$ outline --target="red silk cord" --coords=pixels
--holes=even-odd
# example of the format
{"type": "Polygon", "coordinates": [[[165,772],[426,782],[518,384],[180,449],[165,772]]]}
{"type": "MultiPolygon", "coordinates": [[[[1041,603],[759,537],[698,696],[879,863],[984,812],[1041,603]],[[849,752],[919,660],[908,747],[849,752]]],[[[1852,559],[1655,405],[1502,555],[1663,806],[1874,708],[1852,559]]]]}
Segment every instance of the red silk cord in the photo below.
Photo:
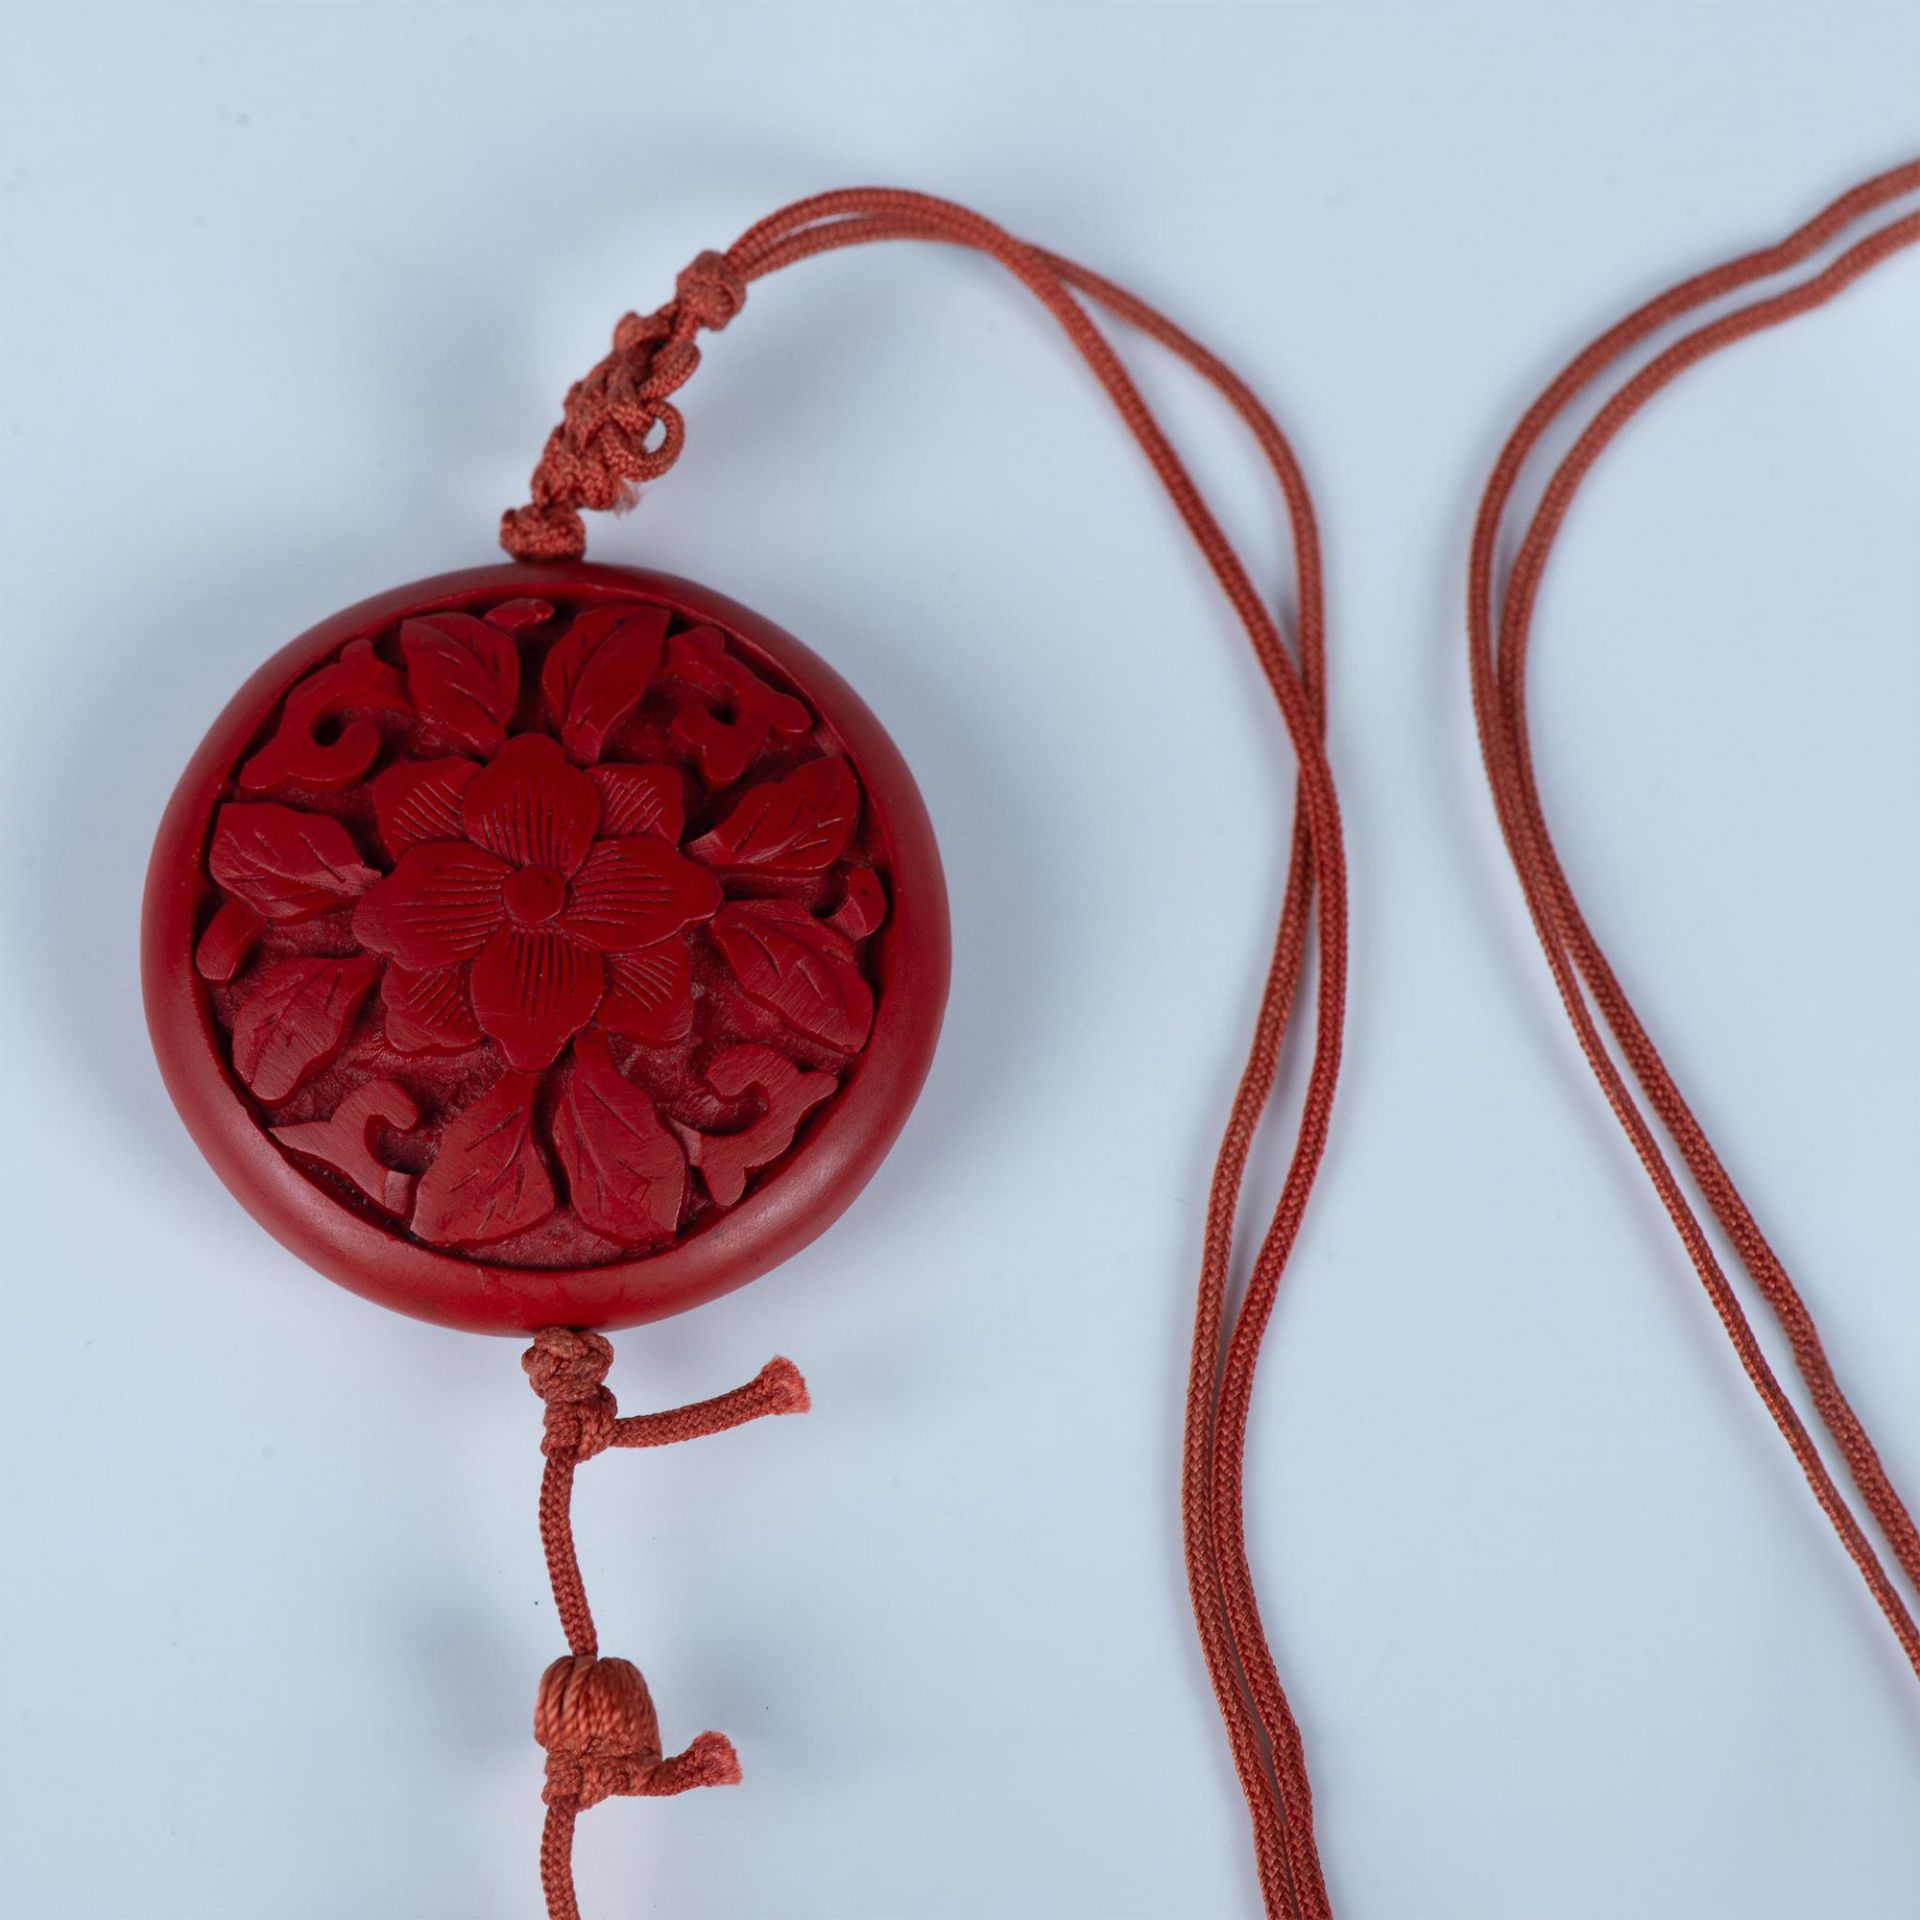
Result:
{"type": "MultiPolygon", "coordinates": [[[[879,241],[918,240],[970,248],[1002,264],[1053,316],[1128,426],[1244,628],[1276,699],[1299,767],[1287,886],[1254,1031],[1211,1183],[1198,1285],[1183,1448],[1182,1510],[1188,1580],[1199,1636],[1248,1807],[1262,1898],[1272,1920],[1330,1920],[1301,1740],[1266,1641],[1247,1556],[1242,1482],[1246,1429],[1261,1343],[1327,1138],[1341,1048],[1346,962],[1345,869],[1337,801],[1325,753],[1324,588],[1312,504],[1292,450],[1273,419],[1236,374],[1162,315],[1121,288],[950,203],[902,191],[858,188],[801,201],[751,228],[725,254],[701,254],[658,312],[621,320],[610,355],[574,388],[533,476],[531,503],[502,517],[502,545],[522,561],[579,557],[586,544],[581,509],[614,510],[676,461],[686,429],[672,398],[699,366],[698,334],[728,325],[755,279],[818,254],[879,241]],[[1289,519],[1298,594],[1297,666],[1271,610],[1088,308],[1098,308],[1163,346],[1213,385],[1254,436],[1277,480],[1289,519]],[[1313,930],[1315,1043],[1299,1131],[1281,1195],[1231,1314],[1228,1299],[1238,1206],[1253,1134],[1269,1101],[1313,930]]],[[[1495,550],[1525,462],[1571,402],[1648,337],[1706,304],[1800,266],[1920,184],[1917,162],[1862,184],[1780,243],[1689,279],[1630,314],[1576,357],[1528,410],[1501,453],[1482,500],[1471,547],[1468,626],[1475,717],[1497,814],[1542,945],[1583,1052],[1669,1214],[1741,1362],[1918,1675],[1920,1628],[1779,1382],[1651,1124],[1656,1119],[1784,1334],[1813,1406],[1883,1541],[1910,1582],[1920,1586],[1920,1536],[1827,1363],[1811,1316],[1672,1079],[1580,912],[1544,821],[1527,729],[1525,668],[1538,589],[1564,518],[1585,477],[1625,422],[1683,371],[1725,346],[1822,304],[1920,235],[1920,212],[1885,220],[1805,281],[1712,319],[1660,353],[1607,398],[1553,474],[1503,582],[1495,550]],[[1606,1044],[1610,1038],[1648,1104],[1644,1109],[1606,1044]]],[[[646,1685],[626,1662],[599,1660],[566,1517],[574,1463],[605,1444],[651,1445],[805,1405],[797,1373],[778,1361],[747,1389],[677,1414],[618,1422],[601,1382],[611,1350],[594,1335],[543,1333],[526,1363],[549,1408],[541,1530],[571,1652],[544,1676],[535,1727],[550,1754],[542,1873],[552,1920],[577,1920],[569,1857],[575,1814],[611,1792],[662,1793],[739,1778],[731,1746],[715,1734],[664,1760],[646,1685]]]]}
{"type": "Polygon", "coordinates": [[[612,1359],[612,1346],[598,1334],[555,1328],[542,1331],[522,1358],[530,1383],[545,1405],[539,1525],[556,1607],[570,1649],[542,1675],[535,1711],[535,1737],[547,1753],[545,1822],[539,1858],[549,1920],[580,1920],[570,1860],[577,1813],[612,1795],[668,1796],[698,1787],[737,1784],[741,1774],[731,1742],[716,1732],[701,1733],[683,1754],[663,1755],[654,1703],[641,1673],[626,1660],[602,1657],[578,1564],[571,1523],[572,1486],[577,1465],[607,1448],[653,1448],[716,1433],[765,1416],[807,1411],[805,1383],[790,1361],[776,1357],[747,1385],[703,1402],[657,1414],[619,1418],[615,1398],[603,1383],[612,1359]]]}
{"type": "MultiPolygon", "coordinates": [[[[622,319],[610,355],[573,389],[532,479],[532,503],[503,516],[502,545],[519,560],[576,558],[585,550],[581,509],[612,510],[674,463],[686,430],[672,399],[699,365],[698,333],[722,328],[739,312],[751,281],[818,254],[881,241],[916,240],[969,248],[998,262],[1050,312],[1129,428],[1243,627],[1279,707],[1298,765],[1296,813],[1283,904],[1257,1019],[1212,1180],[1203,1240],[1184,1433],[1182,1503],[1187,1577],[1202,1648],[1247,1803],[1263,1900],[1275,1920],[1328,1920],[1330,1910],[1318,1860],[1302,1743],[1265,1638],[1246,1552],[1242,1487],[1245,1435],[1261,1343],[1327,1138],[1341,1049],[1346,967],[1346,878],[1338,806],[1324,747],[1324,596],[1317,533],[1308,489],[1284,434],[1240,378],[1164,316],[1114,284],[949,202],[893,189],[854,189],[802,200],[752,227],[724,254],[703,254],[680,276],[674,300],[653,314],[622,319]],[[1298,666],[1288,652],[1278,621],[1088,307],[1099,308],[1172,352],[1219,392],[1254,437],[1277,481],[1289,520],[1298,600],[1298,666]],[[1227,1302],[1238,1205],[1251,1142],[1271,1096],[1312,929],[1316,940],[1314,1051],[1297,1139],[1280,1197],[1231,1316],[1227,1302]]],[[[547,1897],[556,1920],[573,1916],[570,1872],[555,1903],[573,1813],[555,1813],[550,1773],[547,1897]]],[[[557,1591],[571,1560],[548,1535],[557,1591]]]]}
{"type": "Polygon", "coordinates": [[[1781,242],[1686,280],[1628,315],[1579,354],[1529,408],[1500,454],[1481,503],[1471,547],[1468,618],[1473,700],[1485,765],[1503,834],[1550,968],[1585,1057],[1660,1197],[1740,1361],[1918,1675],[1920,1635],[1908,1606],[1772,1369],[1650,1122],[1657,1120],[1755,1288],[1776,1317],[1819,1421],[1841,1456],[1861,1502],[1909,1583],[1920,1588],[1920,1536],[1826,1360],[1813,1319],[1678,1088],[1581,914],[1548,832],[1536,781],[1526,713],[1526,664],[1541,579],[1570,506],[1593,465],[1629,419],[1685,370],[1730,344],[1826,303],[1877,264],[1920,240],[1920,212],[1874,224],[1811,278],[1711,319],[1659,353],[1608,397],[1553,473],[1498,593],[1495,549],[1524,462],[1572,402],[1641,342],[1699,307],[1808,262],[1895,201],[1920,190],[1920,161],[1864,182],[1781,242]],[[1608,1037],[1647,1101],[1644,1107],[1606,1045],[1608,1037]]]}

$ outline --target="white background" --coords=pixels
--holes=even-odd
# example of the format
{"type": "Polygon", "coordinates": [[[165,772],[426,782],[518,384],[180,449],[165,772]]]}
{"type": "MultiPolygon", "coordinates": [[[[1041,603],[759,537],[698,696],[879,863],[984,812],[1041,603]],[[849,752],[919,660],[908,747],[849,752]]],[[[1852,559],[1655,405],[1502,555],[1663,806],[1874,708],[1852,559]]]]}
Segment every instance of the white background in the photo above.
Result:
{"type": "MultiPolygon", "coordinates": [[[[1160,299],[1248,372],[1296,434],[1328,533],[1335,754],[1354,869],[1352,1027],[1331,1152],[1275,1324],[1251,1441],[1250,1530],[1276,1646],[1308,1741],[1330,1881],[1342,1920],[1910,1916],[1920,1902],[1920,1695],[1756,1401],[1571,1044],[1496,839],[1469,725],[1460,599],[1469,515],[1499,437],[1561,359],[1635,298],[1785,228],[1915,144],[1920,12],[1906,5],[1653,6],[12,7],[0,131],[5,258],[5,1634],[8,1908],[53,1920],[475,1920],[532,1913],[538,1779],[529,1702],[557,1639],[533,1532],[537,1418],[513,1346],[386,1316],[298,1267],[229,1201],[173,1117],[146,1048],[134,964],[147,843],[177,769],[236,683],[310,621],[387,584],[483,560],[570,382],[691,255],[805,191],[878,180],[950,193],[1160,299]]],[[[944,1049],[903,1143],[850,1218],[774,1279],[621,1343],[614,1384],[631,1410],[715,1392],[788,1351],[813,1382],[814,1415],[584,1472],[578,1518],[606,1642],[649,1672],[672,1740],[723,1727],[745,1756],[741,1790],[597,1809],[581,1823],[587,1913],[825,1920],[1238,1920],[1256,1911],[1240,1806],[1189,1625],[1177,1551],[1176,1446],[1201,1197],[1278,896],[1292,769],[1241,642],[1118,426],[1025,297],[983,262],[898,247],[816,264],[758,288],[689,391],[686,458],[593,552],[704,578],[803,635],[860,686],[917,767],[944,843],[956,925],[956,978],[944,1049]]],[[[1895,1475],[1920,1485],[1916,932],[1920,259],[1908,258],[1822,314],[1715,361],[1630,430],[1578,509],[1543,600],[1536,708],[1549,807],[1593,918],[1803,1288],[1895,1475]]],[[[1142,365],[1268,579],[1281,580],[1275,517],[1246,454],[1181,379],[1142,365]]]]}

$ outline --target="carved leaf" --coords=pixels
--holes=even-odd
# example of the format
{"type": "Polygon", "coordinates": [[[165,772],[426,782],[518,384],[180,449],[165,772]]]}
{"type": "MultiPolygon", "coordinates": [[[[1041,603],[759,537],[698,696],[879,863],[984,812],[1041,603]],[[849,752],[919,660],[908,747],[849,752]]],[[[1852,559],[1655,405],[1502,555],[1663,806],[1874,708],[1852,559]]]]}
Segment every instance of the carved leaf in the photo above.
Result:
{"type": "Polygon", "coordinates": [[[724,906],[712,922],[712,936],[748,997],[775,1013],[800,1032],[836,1048],[854,1052],[864,1045],[872,1024],[874,1000],[846,938],[795,903],[776,901],[739,901],[724,906]]]}
{"type": "Polygon", "coordinates": [[[533,1100],[540,1081],[538,1074],[509,1072],[454,1119],[445,1132],[433,1164],[420,1180],[412,1228],[416,1236],[433,1244],[469,1247],[493,1242],[530,1229],[548,1217],[556,1206],[553,1185],[533,1137],[533,1100]]]}
{"type": "Polygon", "coordinates": [[[761,1116],[741,1131],[728,1134],[693,1134],[690,1154],[716,1204],[733,1207],[743,1195],[749,1173],[785,1154],[806,1114],[832,1094],[839,1082],[833,1074],[805,1072],[770,1047],[740,1044],[718,1053],[705,1074],[715,1091],[734,1099],[758,1089],[765,1105],[761,1116]]]}
{"type": "Polygon", "coordinates": [[[246,792],[266,792],[289,783],[325,789],[344,786],[359,778],[371,766],[381,744],[378,729],[365,719],[356,717],[331,740],[320,742],[315,731],[320,722],[348,712],[369,709],[401,713],[411,711],[399,672],[376,657],[369,641],[362,639],[350,642],[337,660],[305,678],[290,694],[274,736],[240,769],[239,784],[246,792]]]}
{"type": "Polygon", "coordinates": [[[553,617],[554,609],[551,603],[535,598],[516,598],[496,605],[486,611],[484,617],[488,623],[510,632],[542,624],[553,617]]]}
{"type": "Polygon", "coordinates": [[[567,1090],[554,1116],[554,1143],[567,1173],[574,1208],[588,1227],[625,1244],[669,1238],[676,1232],[685,1200],[686,1166],[683,1149],[661,1121],[650,1097],[617,1070],[604,1035],[594,1032],[576,1041],[567,1090]]]}
{"type": "Polygon", "coordinates": [[[500,746],[519,694],[519,654],[514,640],[499,628],[462,613],[448,612],[407,619],[400,626],[399,640],[413,699],[422,716],[483,754],[500,746]]]}
{"type": "Polygon", "coordinates": [[[271,1135],[285,1147],[321,1161],[349,1178],[369,1199],[389,1213],[405,1216],[415,1184],[411,1175],[389,1167],[375,1155],[373,1144],[377,1128],[408,1131],[418,1123],[418,1108],[404,1089],[390,1079],[365,1083],[349,1093],[328,1119],[273,1128],[271,1135]]]}
{"type": "Polygon", "coordinates": [[[590,770],[601,800],[599,836],[655,835],[677,846],[685,824],[684,792],[680,773],[673,767],[603,764],[590,770]]]}
{"type": "Polygon", "coordinates": [[[548,654],[542,673],[542,688],[570,756],[586,764],[598,759],[606,736],[642,698],[661,661],[670,614],[662,607],[635,611],[616,606],[596,608],[581,615],[548,654]]]}
{"type": "Polygon", "coordinates": [[[294,921],[332,911],[358,898],[383,876],[361,862],[345,827],[336,819],[272,804],[231,803],[219,809],[209,854],[209,869],[219,885],[271,921],[294,921]]]}
{"type": "Polygon", "coordinates": [[[855,868],[847,878],[845,897],[830,918],[830,923],[852,940],[857,941],[871,935],[884,921],[887,909],[885,890],[878,876],[871,868],[855,868]]]}
{"type": "Polygon", "coordinates": [[[284,1101],[335,1057],[345,1040],[357,1011],[378,978],[379,963],[364,956],[349,959],[292,958],[269,966],[234,1020],[231,1037],[233,1066],[257,1098],[268,1106],[284,1101]]]}
{"type": "Polygon", "coordinates": [[[199,941],[196,951],[196,967],[202,977],[217,983],[226,983],[235,978],[251,952],[264,924],[259,914],[241,900],[227,900],[221,905],[199,941]]]}
{"type": "Polygon", "coordinates": [[[825,758],[808,763],[783,779],[750,789],[724,821],[687,847],[688,853],[716,867],[768,875],[807,875],[825,871],[843,854],[857,819],[860,793],[845,760],[825,758]]]}

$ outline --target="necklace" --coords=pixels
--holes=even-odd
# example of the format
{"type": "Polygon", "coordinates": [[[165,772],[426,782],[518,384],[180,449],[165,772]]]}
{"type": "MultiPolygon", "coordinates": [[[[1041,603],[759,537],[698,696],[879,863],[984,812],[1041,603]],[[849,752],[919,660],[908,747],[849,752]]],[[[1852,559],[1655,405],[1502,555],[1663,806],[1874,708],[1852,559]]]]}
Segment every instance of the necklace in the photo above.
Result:
{"type": "Polygon", "coordinates": [[[688,581],[585,563],[585,512],[613,510],[672,468],[687,432],[676,398],[760,277],[847,246],[913,239],[968,248],[1000,264],[1050,313],[1129,429],[1253,646],[1299,763],[1298,807],[1272,960],[1213,1181],[1201,1256],[1183,1457],[1183,1540],[1198,1630],[1248,1806],[1262,1891],[1271,1913],[1325,1914],[1301,1742],[1264,1637],[1247,1559],[1240,1469],[1260,1343],[1328,1136],[1344,1016],[1346,908],[1339,812],[1325,752],[1324,607],[1312,502],[1285,436],[1241,379],[1172,322],[1118,286],[947,201],[865,188],[798,202],[688,266],[665,307],[620,321],[609,355],[577,385],[501,540],[515,563],[419,582],[339,613],[283,649],[235,696],[184,773],[155,844],[142,937],[148,1017],[167,1084],[194,1137],[237,1198],[304,1261],[379,1303],[468,1331],[533,1334],[523,1365],[545,1408],[540,1529],[567,1649],[540,1681],[534,1729],[548,1756],[540,1875],[551,1920],[577,1916],[570,1847],[578,1813],[611,1795],[664,1796],[741,1777],[732,1743],[711,1732],[670,1753],[639,1669],[600,1652],[574,1549],[569,1505],[576,1467],[604,1449],[664,1445],[808,1405],[799,1371],[778,1359],[737,1392],[668,1413],[621,1417],[607,1385],[610,1330],[677,1312],[757,1277],[825,1230],[857,1193],[902,1127],[931,1062],[949,977],[947,909],[933,833],[908,769],[876,719],[822,660],[758,615],[688,581]],[[1100,313],[1176,355],[1226,399],[1271,467],[1292,529],[1298,655],[1096,319],[1100,313]],[[1283,1193],[1236,1300],[1227,1284],[1246,1158],[1309,970],[1314,1033],[1308,1092],[1283,1193]]]}

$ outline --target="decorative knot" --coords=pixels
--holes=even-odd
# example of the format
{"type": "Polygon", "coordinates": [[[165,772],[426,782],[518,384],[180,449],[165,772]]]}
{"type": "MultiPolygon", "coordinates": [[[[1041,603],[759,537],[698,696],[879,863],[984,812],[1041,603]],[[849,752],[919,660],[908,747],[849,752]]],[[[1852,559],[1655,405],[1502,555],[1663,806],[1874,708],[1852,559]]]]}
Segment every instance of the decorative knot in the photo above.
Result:
{"type": "Polygon", "coordinates": [[[656,1710],[642,1674],[625,1659],[569,1654],[553,1661],[541,1677],[534,1716],[535,1738],[548,1752],[546,1800],[587,1808],[612,1795],[644,1792],[662,1757],[656,1710]]]}
{"type": "Polygon", "coordinates": [[[694,325],[712,331],[724,329],[745,304],[748,283],[728,255],[705,249],[681,271],[676,282],[675,305],[681,316],[691,316],[694,325]]]}
{"type": "Polygon", "coordinates": [[[663,475],[677,460],[685,439],[684,419],[670,400],[701,363],[696,334],[724,328],[745,304],[747,280],[727,255],[706,250],[679,274],[674,300],[649,315],[627,314],[616,325],[611,352],[568,392],[560,424],[553,430],[531,478],[531,503],[502,515],[500,544],[522,562],[578,559],[585,551],[585,531],[580,510],[610,511],[630,506],[639,484],[663,475]]]}
{"type": "Polygon", "coordinates": [[[542,1329],[521,1361],[536,1394],[546,1403],[546,1414],[542,1448],[544,1455],[587,1459],[611,1446],[617,1415],[617,1401],[603,1383],[614,1355],[610,1343],[598,1334],[562,1328],[542,1329]]]}
{"type": "Polygon", "coordinates": [[[503,513],[500,538],[502,546],[517,559],[529,562],[553,561],[581,558],[585,549],[585,527],[578,510],[568,506],[531,504],[503,513]]]}
{"type": "Polygon", "coordinates": [[[713,1731],[699,1735],[684,1753],[663,1759],[656,1711],[644,1679],[636,1667],[622,1659],[572,1653],[555,1660],[542,1675],[534,1715],[534,1736],[547,1751],[545,1801],[580,1811],[614,1795],[665,1795],[697,1788],[737,1784],[742,1776],[732,1743],[713,1731]]]}

